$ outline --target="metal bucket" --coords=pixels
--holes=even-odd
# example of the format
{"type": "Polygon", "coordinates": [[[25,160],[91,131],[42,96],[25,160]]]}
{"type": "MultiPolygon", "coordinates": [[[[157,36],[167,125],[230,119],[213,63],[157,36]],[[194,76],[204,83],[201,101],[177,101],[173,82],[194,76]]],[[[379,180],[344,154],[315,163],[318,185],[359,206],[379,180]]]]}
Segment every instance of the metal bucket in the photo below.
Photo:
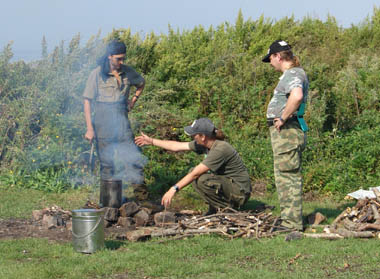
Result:
{"type": "Polygon", "coordinates": [[[101,207],[105,207],[120,208],[122,204],[122,181],[120,180],[101,180],[100,193],[100,205],[101,207]]]}
{"type": "Polygon", "coordinates": [[[103,210],[91,209],[80,209],[72,211],[72,230],[73,244],[74,248],[77,252],[88,253],[93,253],[100,249],[104,247],[104,229],[103,210]]]}

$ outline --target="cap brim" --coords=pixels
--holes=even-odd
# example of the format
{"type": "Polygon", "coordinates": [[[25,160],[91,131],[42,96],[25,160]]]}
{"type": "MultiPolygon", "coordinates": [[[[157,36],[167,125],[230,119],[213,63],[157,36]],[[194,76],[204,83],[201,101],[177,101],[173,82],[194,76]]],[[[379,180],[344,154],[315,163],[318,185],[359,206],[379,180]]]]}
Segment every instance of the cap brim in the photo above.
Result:
{"type": "Polygon", "coordinates": [[[191,126],[186,126],[185,128],[184,126],[184,131],[188,136],[192,136],[196,134],[191,126]]]}
{"type": "Polygon", "coordinates": [[[270,62],[270,58],[271,54],[272,53],[268,54],[262,59],[262,62],[269,63],[270,62]]]}

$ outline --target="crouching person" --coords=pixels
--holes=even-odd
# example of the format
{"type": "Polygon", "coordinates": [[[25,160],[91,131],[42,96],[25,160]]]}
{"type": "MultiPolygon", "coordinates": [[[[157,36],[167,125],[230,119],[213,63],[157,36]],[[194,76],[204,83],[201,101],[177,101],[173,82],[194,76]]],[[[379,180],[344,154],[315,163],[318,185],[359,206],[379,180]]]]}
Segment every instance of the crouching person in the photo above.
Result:
{"type": "Polygon", "coordinates": [[[152,138],[142,133],[141,136],[136,137],[135,141],[138,146],[151,145],[157,146],[166,150],[177,152],[180,151],[193,151],[199,154],[206,154],[205,159],[167,191],[163,197],[161,203],[165,207],[169,206],[175,194],[183,188],[192,183],[195,189],[209,206],[209,211],[205,214],[214,214],[218,209],[229,207],[238,209],[247,202],[250,196],[252,188],[248,172],[243,162],[238,153],[229,143],[225,142],[223,133],[215,127],[211,120],[207,118],[201,118],[194,121],[191,126],[186,126],[184,129],[186,134],[192,137],[192,141],[188,142],[182,142],[167,140],[163,140],[152,138]]]}

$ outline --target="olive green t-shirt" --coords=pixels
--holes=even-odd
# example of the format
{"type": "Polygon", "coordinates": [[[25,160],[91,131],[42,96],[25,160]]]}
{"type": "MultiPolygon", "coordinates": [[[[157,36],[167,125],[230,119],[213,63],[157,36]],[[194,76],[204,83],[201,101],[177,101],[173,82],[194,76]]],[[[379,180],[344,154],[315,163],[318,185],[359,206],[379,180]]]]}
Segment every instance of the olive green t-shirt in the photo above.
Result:
{"type": "Polygon", "coordinates": [[[87,81],[85,91],[84,89],[83,97],[91,100],[95,100],[98,102],[103,102],[107,103],[112,102],[120,102],[124,100],[129,98],[129,92],[131,86],[139,87],[144,84],[144,78],[139,74],[131,67],[126,65],[122,65],[119,72],[121,83],[119,85],[115,76],[111,73],[107,75],[105,79],[102,76],[101,67],[99,66],[92,71],[87,81]]]}
{"type": "Polygon", "coordinates": [[[205,147],[198,144],[194,141],[189,142],[189,148],[199,154],[207,154],[206,158],[201,162],[205,165],[212,171],[210,172],[220,175],[224,175],[232,180],[240,186],[245,193],[251,193],[251,183],[248,172],[241,158],[236,150],[228,143],[224,141],[216,140],[210,150],[205,147]]]}

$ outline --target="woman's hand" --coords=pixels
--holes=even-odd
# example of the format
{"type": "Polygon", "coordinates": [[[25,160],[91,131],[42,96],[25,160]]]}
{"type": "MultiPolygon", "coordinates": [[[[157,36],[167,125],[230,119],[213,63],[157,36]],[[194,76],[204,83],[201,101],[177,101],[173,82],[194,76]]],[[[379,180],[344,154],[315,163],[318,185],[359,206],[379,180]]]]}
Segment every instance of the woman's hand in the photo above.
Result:
{"type": "Polygon", "coordinates": [[[165,194],[162,199],[161,204],[162,205],[166,208],[170,206],[172,198],[173,198],[176,192],[176,191],[172,186],[165,194]]]}
{"type": "Polygon", "coordinates": [[[141,131],[141,136],[139,136],[135,137],[135,141],[136,145],[141,146],[139,147],[146,145],[152,145],[153,143],[153,138],[151,138],[143,133],[141,131]]]}

